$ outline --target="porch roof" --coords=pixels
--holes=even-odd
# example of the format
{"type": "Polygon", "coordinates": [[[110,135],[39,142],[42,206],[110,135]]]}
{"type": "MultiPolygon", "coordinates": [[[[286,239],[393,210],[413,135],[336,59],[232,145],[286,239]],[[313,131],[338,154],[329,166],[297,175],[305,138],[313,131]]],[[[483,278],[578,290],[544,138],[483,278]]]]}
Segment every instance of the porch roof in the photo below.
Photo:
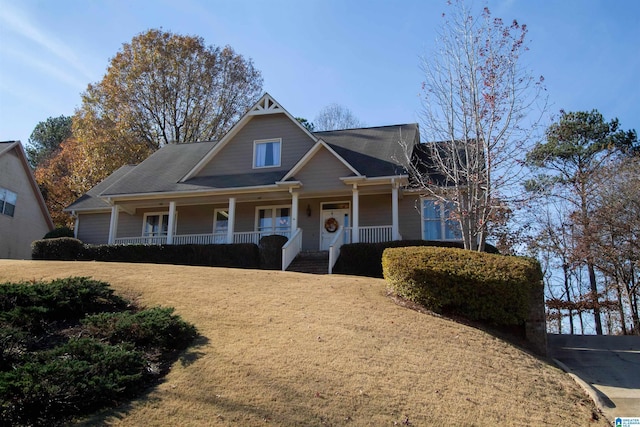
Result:
{"type": "Polygon", "coordinates": [[[101,193],[123,177],[134,168],[137,166],[133,165],[124,165],[118,169],[74,202],[68,207],[63,210],[68,211],[84,211],[110,209],[110,205],[100,197],[101,193]]]}

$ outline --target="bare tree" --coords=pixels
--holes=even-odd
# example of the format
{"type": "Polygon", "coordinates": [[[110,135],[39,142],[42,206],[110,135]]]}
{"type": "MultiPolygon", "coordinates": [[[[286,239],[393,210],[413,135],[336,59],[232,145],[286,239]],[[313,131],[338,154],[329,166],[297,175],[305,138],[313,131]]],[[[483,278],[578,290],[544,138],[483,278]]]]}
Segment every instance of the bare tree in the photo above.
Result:
{"type": "Polygon", "coordinates": [[[465,249],[483,250],[489,227],[497,212],[506,207],[519,183],[524,152],[544,110],[546,98],[542,96],[542,78],[535,78],[521,65],[520,56],[527,50],[526,43],[527,28],[516,21],[506,25],[500,18],[494,18],[486,7],[479,16],[474,16],[463,1],[452,2],[452,15],[443,15],[444,23],[440,31],[436,52],[421,61],[425,79],[423,86],[423,114],[421,125],[423,141],[431,141],[421,145],[425,155],[412,158],[409,149],[405,150],[404,162],[416,187],[424,190],[426,194],[452,206],[451,215],[460,223],[465,249]],[[537,116],[531,116],[537,101],[542,103],[537,116]]]}
{"type": "Polygon", "coordinates": [[[315,131],[327,131],[363,127],[364,123],[359,120],[355,116],[347,107],[334,103],[323,108],[314,119],[315,131]]]}
{"type": "Polygon", "coordinates": [[[592,249],[595,255],[593,259],[595,266],[607,278],[611,288],[614,292],[618,303],[618,311],[620,315],[620,326],[623,334],[632,333],[640,336],[640,317],[639,312],[640,300],[640,156],[623,158],[599,172],[599,184],[595,189],[596,207],[592,213],[592,249]],[[627,319],[632,327],[627,330],[627,319]]]}

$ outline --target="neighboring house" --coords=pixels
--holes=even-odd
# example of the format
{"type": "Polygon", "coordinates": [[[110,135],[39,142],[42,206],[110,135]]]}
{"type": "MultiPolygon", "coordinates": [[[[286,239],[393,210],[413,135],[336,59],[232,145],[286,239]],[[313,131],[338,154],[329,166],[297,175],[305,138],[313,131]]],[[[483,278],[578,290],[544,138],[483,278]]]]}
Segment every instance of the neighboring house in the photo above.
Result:
{"type": "Polygon", "coordinates": [[[53,229],[53,223],[29,165],[22,144],[18,141],[11,141],[7,142],[0,142],[0,258],[25,259],[31,259],[31,242],[43,238],[45,234],[53,229]]]}
{"type": "Polygon", "coordinates": [[[290,238],[283,252],[283,270],[300,250],[330,250],[331,266],[337,258],[341,244],[348,242],[372,242],[408,239],[444,240],[452,237],[447,229],[443,208],[436,202],[421,198],[420,194],[407,189],[408,177],[405,170],[395,159],[400,159],[401,139],[411,147],[419,143],[418,124],[409,124],[311,133],[269,95],[265,94],[220,141],[165,146],[138,165],[122,167],[67,208],[76,217],[75,236],[86,243],[101,244],[197,244],[258,242],[264,235],[281,234],[290,238]]]}

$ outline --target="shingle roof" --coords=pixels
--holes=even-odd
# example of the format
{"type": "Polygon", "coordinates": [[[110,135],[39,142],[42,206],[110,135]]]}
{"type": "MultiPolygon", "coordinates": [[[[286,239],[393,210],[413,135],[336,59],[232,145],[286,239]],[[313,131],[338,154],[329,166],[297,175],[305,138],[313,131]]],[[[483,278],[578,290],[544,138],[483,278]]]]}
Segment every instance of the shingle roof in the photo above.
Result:
{"type": "Polygon", "coordinates": [[[377,127],[318,132],[313,133],[330,145],[333,149],[359,172],[367,177],[390,176],[405,173],[403,168],[397,163],[403,158],[401,150],[403,149],[399,143],[402,138],[411,148],[418,139],[419,131],[416,123],[377,127]]]}
{"type": "Polygon", "coordinates": [[[179,182],[198,162],[205,154],[215,146],[216,142],[202,142],[198,143],[176,144],[167,145],[154,153],[128,173],[125,179],[119,180],[103,191],[102,196],[126,194],[185,191],[201,189],[200,185],[179,182]]]}
{"type": "MultiPolygon", "coordinates": [[[[222,188],[235,188],[272,185],[279,181],[286,175],[286,171],[247,173],[217,176],[197,176],[184,182],[180,182],[216,144],[216,142],[202,142],[186,144],[167,145],[153,154],[137,166],[123,166],[67,208],[67,210],[109,208],[108,204],[99,198],[127,194],[140,194],[188,191],[222,188]]],[[[367,177],[390,176],[404,173],[404,169],[398,165],[396,159],[401,157],[399,139],[404,139],[411,147],[418,138],[418,124],[404,124],[390,126],[319,132],[314,133],[324,141],[359,172],[367,177]]]]}
{"type": "Polygon", "coordinates": [[[135,165],[124,165],[118,169],[101,182],[95,186],[65,209],[66,211],[79,210],[102,209],[110,208],[110,205],[105,201],[99,197],[101,193],[119,180],[136,167],[135,165]]]}

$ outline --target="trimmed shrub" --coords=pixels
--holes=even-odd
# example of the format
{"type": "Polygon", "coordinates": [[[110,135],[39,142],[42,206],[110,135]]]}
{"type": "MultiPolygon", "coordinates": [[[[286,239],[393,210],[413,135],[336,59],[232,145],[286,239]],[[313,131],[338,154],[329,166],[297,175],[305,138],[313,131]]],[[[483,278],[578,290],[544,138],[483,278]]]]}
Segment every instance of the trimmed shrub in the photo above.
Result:
{"type": "Polygon", "coordinates": [[[406,247],[385,249],[382,264],[385,278],[391,291],[396,294],[411,301],[418,303],[435,312],[459,315],[471,320],[482,321],[495,326],[524,325],[529,312],[531,287],[538,286],[542,279],[541,268],[537,261],[529,258],[504,256],[450,248],[420,247],[406,247]]]}
{"type": "Polygon", "coordinates": [[[59,238],[46,239],[34,241],[32,244],[32,259],[37,260],[63,260],[68,261],[80,259],[83,249],[83,245],[81,241],[77,239],[68,237],[61,237],[59,238]]]}
{"type": "MultiPolygon", "coordinates": [[[[401,241],[392,241],[377,243],[362,243],[346,244],[341,247],[340,256],[333,270],[335,273],[353,275],[381,278],[383,277],[382,261],[383,253],[387,248],[427,246],[458,248],[463,249],[463,242],[441,241],[409,240],[403,240],[401,241]]],[[[486,245],[486,252],[493,253],[499,253],[497,249],[490,245],[486,245]]]]}
{"type": "Polygon", "coordinates": [[[59,227],[47,233],[43,238],[44,240],[48,239],[64,237],[68,237],[73,238],[75,237],[74,232],[73,230],[66,226],[62,226],[64,227],[59,227]]]}
{"type": "Polygon", "coordinates": [[[78,259],[83,260],[114,262],[147,263],[223,267],[248,268],[259,268],[259,249],[257,245],[249,243],[243,244],[188,245],[85,245],[78,259]]]}
{"type": "Polygon", "coordinates": [[[261,238],[259,243],[260,257],[260,268],[272,270],[280,270],[282,266],[282,248],[288,240],[287,237],[280,235],[269,235],[261,238]]]}

